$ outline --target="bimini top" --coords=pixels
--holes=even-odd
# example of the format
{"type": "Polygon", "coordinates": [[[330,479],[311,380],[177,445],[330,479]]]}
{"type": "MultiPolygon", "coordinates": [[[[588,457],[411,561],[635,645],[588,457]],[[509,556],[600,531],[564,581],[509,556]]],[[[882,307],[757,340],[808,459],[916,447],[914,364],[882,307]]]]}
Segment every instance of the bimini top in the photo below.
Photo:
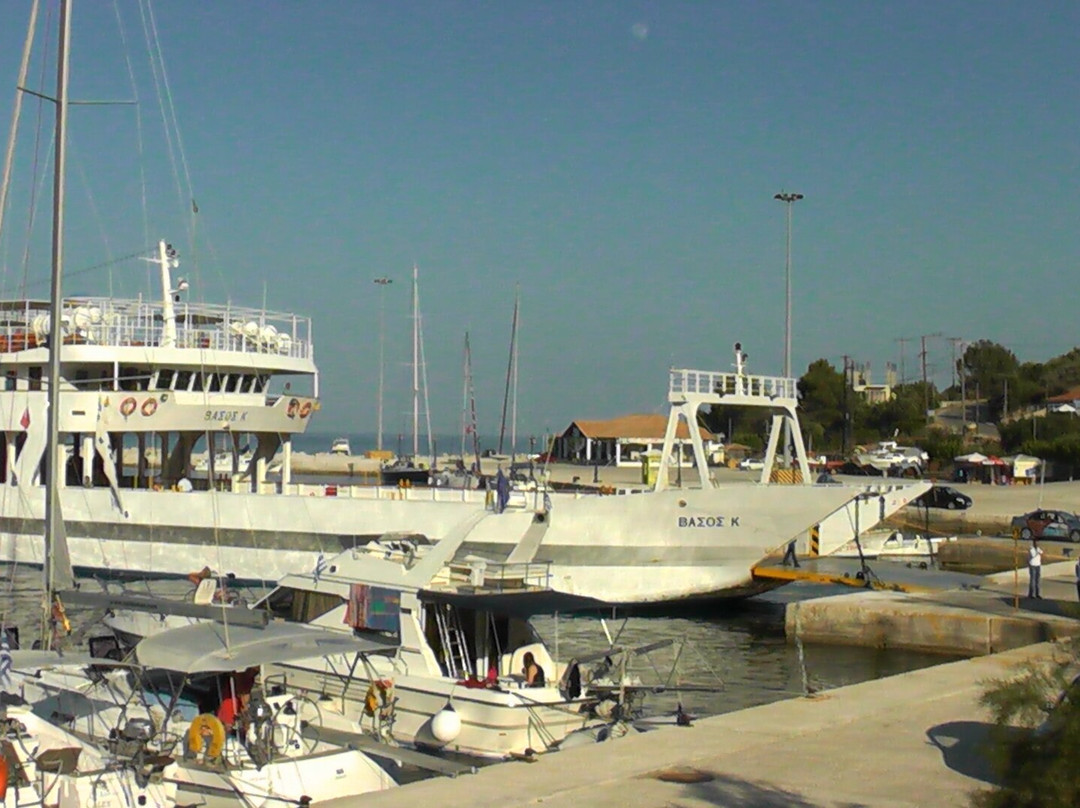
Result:
{"type": "Polygon", "coordinates": [[[215,622],[203,622],[165,631],[141,641],[135,651],[138,662],[145,667],[174,671],[187,674],[231,672],[266,664],[342,654],[358,654],[384,652],[397,646],[396,641],[377,637],[355,637],[347,633],[314,628],[306,625],[286,622],[273,622],[264,627],[244,626],[228,626],[215,622]]]}

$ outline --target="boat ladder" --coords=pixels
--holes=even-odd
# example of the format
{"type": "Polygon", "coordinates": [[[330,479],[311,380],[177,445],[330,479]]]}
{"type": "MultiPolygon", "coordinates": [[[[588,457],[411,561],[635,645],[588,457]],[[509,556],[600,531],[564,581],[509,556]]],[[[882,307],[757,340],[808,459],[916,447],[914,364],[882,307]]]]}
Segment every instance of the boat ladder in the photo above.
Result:
{"type": "Polygon", "coordinates": [[[470,673],[471,666],[468,657],[467,643],[457,610],[451,604],[444,604],[436,610],[436,621],[447,667],[447,674],[452,677],[467,677],[470,673]]]}

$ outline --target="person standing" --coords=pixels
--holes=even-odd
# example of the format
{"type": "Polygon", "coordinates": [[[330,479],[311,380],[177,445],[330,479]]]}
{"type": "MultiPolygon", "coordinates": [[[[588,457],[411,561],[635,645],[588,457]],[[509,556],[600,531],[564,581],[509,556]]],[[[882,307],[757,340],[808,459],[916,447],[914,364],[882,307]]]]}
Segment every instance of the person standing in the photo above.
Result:
{"type": "Polygon", "coordinates": [[[1033,538],[1029,552],[1029,586],[1028,597],[1035,599],[1042,599],[1040,586],[1041,582],[1041,571],[1043,550],[1039,547],[1037,539],[1033,538]]]}
{"type": "Polygon", "coordinates": [[[801,567],[796,554],[796,539],[793,538],[788,544],[782,561],[782,566],[787,567],[790,561],[795,569],[801,567]]]}
{"type": "Polygon", "coordinates": [[[1075,569],[1076,581],[1078,596],[1078,600],[1080,600],[1080,560],[1078,560],[1075,569]]]}

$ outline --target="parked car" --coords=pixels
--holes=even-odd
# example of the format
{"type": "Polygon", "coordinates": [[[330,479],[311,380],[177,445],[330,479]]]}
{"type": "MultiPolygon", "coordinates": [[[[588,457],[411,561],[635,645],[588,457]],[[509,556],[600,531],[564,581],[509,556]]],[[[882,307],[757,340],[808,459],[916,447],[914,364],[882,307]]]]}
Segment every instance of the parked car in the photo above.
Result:
{"type": "Polygon", "coordinates": [[[927,508],[942,508],[952,510],[967,510],[972,504],[972,498],[950,487],[936,485],[913,501],[915,505],[927,508]]]}
{"type": "Polygon", "coordinates": [[[1013,518],[1012,523],[1013,530],[1023,539],[1040,538],[1064,538],[1074,542],[1080,542],[1080,516],[1064,511],[1040,509],[1013,518]]]}
{"type": "Polygon", "coordinates": [[[762,459],[754,458],[745,458],[738,463],[737,468],[741,470],[754,471],[760,471],[764,469],[764,463],[762,459]]]}

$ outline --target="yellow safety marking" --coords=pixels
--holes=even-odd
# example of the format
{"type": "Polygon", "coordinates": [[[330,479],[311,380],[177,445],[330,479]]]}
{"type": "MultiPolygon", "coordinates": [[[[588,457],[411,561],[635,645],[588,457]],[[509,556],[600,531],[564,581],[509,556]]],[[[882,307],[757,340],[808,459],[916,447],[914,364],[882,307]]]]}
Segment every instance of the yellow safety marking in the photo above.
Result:
{"type": "Polygon", "coordinates": [[[797,568],[765,566],[756,566],[751,569],[752,578],[759,579],[792,582],[798,581],[827,584],[840,584],[860,588],[867,588],[886,591],[927,593],[940,591],[940,587],[930,587],[913,584],[903,584],[891,583],[874,579],[861,579],[841,573],[828,573],[797,568]]]}
{"type": "Polygon", "coordinates": [[[816,557],[820,555],[820,524],[815,524],[810,531],[810,555],[816,557]]]}

